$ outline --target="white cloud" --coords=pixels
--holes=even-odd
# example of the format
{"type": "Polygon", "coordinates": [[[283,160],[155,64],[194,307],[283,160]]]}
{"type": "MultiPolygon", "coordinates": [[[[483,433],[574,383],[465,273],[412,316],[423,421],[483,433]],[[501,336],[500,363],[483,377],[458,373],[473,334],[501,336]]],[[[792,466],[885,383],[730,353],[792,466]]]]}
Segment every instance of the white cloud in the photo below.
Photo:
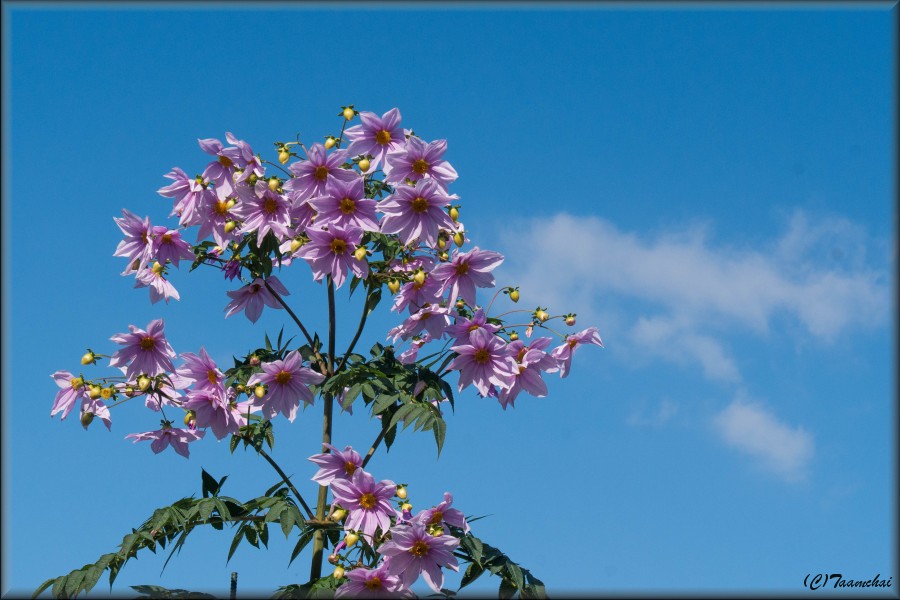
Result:
{"type": "Polygon", "coordinates": [[[713,425],[719,435],[725,443],[758,461],[760,466],[787,481],[794,482],[805,479],[809,466],[814,454],[814,441],[812,435],[800,427],[792,427],[780,421],[760,404],[738,397],[728,406],[713,417],[713,425]]]}
{"type": "Polygon", "coordinates": [[[867,268],[865,235],[859,227],[841,218],[820,219],[813,223],[803,211],[794,212],[783,235],[754,247],[737,247],[710,241],[706,227],[695,225],[646,237],[623,231],[604,219],[561,214],[517,225],[516,233],[503,236],[506,248],[521,248],[521,239],[529,240],[529,253],[510,252],[504,269],[522,289],[523,299],[531,292],[552,309],[579,312],[579,322],[599,325],[606,346],[683,365],[697,365],[708,379],[730,382],[741,381],[740,370],[728,347],[729,335],[742,332],[766,337],[774,319],[790,318],[820,342],[832,343],[850,328],[876,326],[885,322],[891,301],[886,269],[867,268]]]}
{"type": "Polygon", "coordinates": [[[662,426],[669,422],[678,412],[678,406],[675,402],[668,398],[662,398],[659,402],[655,410],[648,410],[645,402],[641,402],[629,416],[627,420],[628,424],[635,427],[652,427],[657,428],[662,426]]]}

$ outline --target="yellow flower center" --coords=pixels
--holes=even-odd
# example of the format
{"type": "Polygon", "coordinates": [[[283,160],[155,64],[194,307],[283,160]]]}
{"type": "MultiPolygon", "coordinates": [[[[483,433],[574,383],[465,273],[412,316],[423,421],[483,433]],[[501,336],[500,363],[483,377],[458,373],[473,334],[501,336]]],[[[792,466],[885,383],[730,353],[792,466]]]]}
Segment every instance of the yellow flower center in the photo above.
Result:
{"type": "Polygon", "coordinates": [[[100,394],[103,399],[108,400],[112,395],[112,390],[109,388],[104,388],[100,390],[100,394]]]}
{"type": "Polygon", "coordinates": [[[282,385],[286,384],[291,381],[292,377],[292,373],[282,370],[276,374],[275,379],[276,383],[282,385]]]}
{"type": "Polygon", "coordinates": [[[430,165],[423,159],[418,159],[412,163],[412,170],[416,173],[420,175],[426,174],[428,170],[430,165]]]}
{"type": "Polygon", "coordinates": [[[71,387],[76,390],[81,388],[84,384],[83,380],[81,377],[71,378],[70,383],[71,387]]]}
{"type": "Polygon", "coordinates": [[[480,328],[480,326],[476,324],[474,324],[469,326],[468,331],[471,332],[476,330],[480,328]]]}
{"type": "Polygon", "coordinates": [[[422,197],[416,197],[411,203],[411,207],[414,212],[422,213],[427,211],[429,207],[428,201],[422,197]]]}
{"type": "Polygon", "coordinates": [[[228,207],[227,202],[222,200],[218,200],[214,208],[215,213],[221,216],[227,215],[228,207]]]}
{"type": "Polygon", "coordinates": [[[172,238],[171,234],[168,234],[168,233],[163,235],[161,239],[163,243],[170,243],[172,242],[172,238]]]}
{"type": "Polygon", "coordinates": [[[382,588],[382,584],[381,579],[375,576],[370,579],[366,581],[364,585],[367,590],[373,591],[378,590],[382,588]]]}
{"type": "Polygon", "coordinates": [[[329,171],[329,169],[325,166],[319,166],[315,168],[314,177],[320,181],[326,181],[329,171]]]}
{"type": "Polygon", "coordinates": [[[443,513],[440,511],[435,511],[432,517],[428,523],[431,525],[437,525],[441,523],[443,519],[443,513]]]}
{"type": "Polygon", "coordinates": [[[145,336],[140,343],[140,348],[143,350],[152,350],[155,346],[155,339],[149,336],[145,336]]]}
{"type": "Polygon", "coordinates": [[[213,370],[208,370],[207,377],[209,381],[211,384],[215,384],[217,381],[217,375],[215,371],[213,370]]]}
{"type": "Polygon", "coordinates": [[[385,145],[391,142],[391,135],[389,131],[383,129],[376,132],[375,137],[376,142],[382,145],[385,145]]]}
{"type": "Polygon", "coordinates": [[[465,262],[461,262],[463,263],[458,264],[456,268],[456,274],[459,275],[466,275],[469,269],[469,265],[465,262]]]}
{"type": "Polygon", "coordinates": [[[264,202],[264,209],[267,213],[272,214],[276,212],[277,208],[277,201],[273,198],[267,198],[264,202]]]}
{"type": "Polygon", "coordinates": [[[476,362],[480,363],[484,363],[488,361],[490,357],[490,352],[486,349],[479,349],[474,353],[473,358],[476,362]]]}
{"type": "Polygon", "coordinates": [[[567,343],[570,348],[574,348],[577,344],[578,343],[576,339],[572,338],[571,337],[568,341],[567,339],[567,343]]]}
{"type": "Polygon", "coordinates": [[[340,205],[340,209],[343,214],[349,215],[355,212],[356,208],[356,204],[354,200],[348,197],[346,197],[341,200],[340,205]]]}
{"type": "Polygon", "coordinates": [[[519,374],[522,374],[526,369],[527,368],[523,365],[519,365],[518,368],[518,369],[519,374]]]}
{"type": "Polygon", "coordinates": [[[344,469],[345,473],[349,476],[352,476],[354,472],[355,472],[357,468],[357,464],[347,461],[349,462],[345,462],[344,469]]]}
{"type": "Polygon", "coordinates": [[[428,554],[429,548],[428,544],[421,540],[415,542],[412,546],[409,551],[413,556],[420,557],[424,556],[428,554]]]}
{"type": "Polygon", "coordinates": [[[229,167],[233,166],[233,163],[228,157],[219,155],[221,156],[218,157],[218,162],[225,167],[229,167]]]}
{"type": "Polygon", "coordinates": [[[336,254],[342,254],[346,253],[347,249],[347,245],[345,241],[341,239],[337,238],[331,241],[330,246],[331,250],[336,254]]]}
{"type": "Polygon", "coordinates": [[[359,503],[361,507],[368,510],[374,508],[377,502],[377,501],[374,495],[370,493],[365,493],[360,497],[359,503]]]}

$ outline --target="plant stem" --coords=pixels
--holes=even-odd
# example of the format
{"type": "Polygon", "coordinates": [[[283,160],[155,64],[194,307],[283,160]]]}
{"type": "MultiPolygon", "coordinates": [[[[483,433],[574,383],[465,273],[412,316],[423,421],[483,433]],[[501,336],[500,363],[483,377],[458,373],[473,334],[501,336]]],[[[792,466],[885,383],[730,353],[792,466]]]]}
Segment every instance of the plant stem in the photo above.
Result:
{"type": "MultiPolygon", "coordinates": [[[[328,375],[334,375],[334,352],[336,332],[334,290],[333,279],[329,276],[327,280],[329,319],[328,375]]],[[[313,553],[311,561],[310,581],[316,581],[321,577],[325,538],[325,532],[317,528],[314,534],[313,541],[313,553]]],[[[332,431],[333,396],[327,393],[324,398],[323,425],[323,431],[322,435],[323,451],[328,451],[324,446],[331,443],[332,431]]],[[[320,521],[325,520],[328,491],[327,486],[320,486],[317,500],[316,519],[320,521]]]]}
{"type": "Polygon", "coordinates": [[[368,305],[369,303],[369,294],[367,293],[364,303],[363,309],[358,328],[349,346],[342,357],[341,361],[335,372],[340,372],[345,366],[349,356],[352,352],[361,334],[364,329],[369,311],[368,305]]]}
{"type": "Polygon", "coordinates": [[[365,468],[371,458],[374,454],[381,441],[382,441],[385,435],[385,430],[383,427],[381,431],[373,442],[362,463],[360,468],[365,468]]]}
{"type": "Polygon", "coordinates": [[[265,279],[264,284],[267,289],[276,299],[288,313],[301,330],[313,351],[316,357],[323,375],[328,375],[327,368],[323,358],[315,346],[314,341],[300,320],[283,299],[269,284],[265,279]]]}
{"type": "Polygon", "coordinates": [[[309,519],[313,519],[313,514],[310,508],[305,501],[302,496],[292,483],[289,478],[274,460],[261,448],[257,450],[257,451],[274,469],[293,493],[305,510],[309,519]]]}

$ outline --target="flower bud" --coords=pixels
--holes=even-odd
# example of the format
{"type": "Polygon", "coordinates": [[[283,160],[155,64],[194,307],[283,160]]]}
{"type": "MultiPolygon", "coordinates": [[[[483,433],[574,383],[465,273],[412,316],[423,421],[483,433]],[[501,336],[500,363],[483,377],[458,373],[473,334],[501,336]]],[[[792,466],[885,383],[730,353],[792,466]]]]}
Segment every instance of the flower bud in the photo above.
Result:
{"type": "Polygon", "coordinates": [[[152,272],[155,274],[160,274],[163,270],[163,265],[161,264],[157,261],[155,261],[152,266],[152,272]]]}
{"type": "Polygon", "coordinates": [[[437,241],[437,247],[442,250],[446,248],[447,244],[447,239],[440,235],[437,241]]]}
{"type": "Polygon", "coordinates": [[[262,385],[257,385],[254,389],[254,393],[257,398],[263,398],[265,395],[266,391],[264,386],[262,385]]]}
{"type": "Polygon", "coordinates": [[[262,363],[259,357],[255,355],[251,355],[249,358],[249,364],[252,366],[258,366],[262,363]]]}
{"type": "Polygon", "coordinates": [[[454,234],[453,239],[455,244],[459,247],[461,247],[465,242],[465,237],[463,232],[458,231],[454,234]]]}
{"type": "Polygon", "coordinates": [[[83,378],[79,377],[75,377],[70,380],[70,384],[72,388],[77,390],[82,388],[84,384],[83,378]]]}
{"type": "Polygon", "coordinates": [[[291,253],[295,252],[303,245],[301,241],[297,239],[292,239],[290,245],[290,249],[291,253]]]}
{"type": "Polygon", "coordinates": [[[270,191],[275,192],[278,188],[280,184],[279,179],[274,176],[268,179],[268,187],[270,191]]]}
{"type": "Polygon", "coordinates": [[[353,119],[355,115],[355,111],[352,107],[348,106],[343,109],[343,115],[346,120],[349,121],[353,119]]]}
{"type": "Polygon", "coordinates": [[[114,385],[109,387],[100,389],[100,396],[105,400],[109,400],[112,396],[115,390],[114,385]]]}
{"type": "Polygon", "coordinates": [[[518,302],[520,296],[518,288],[511,290],[509,294],[510,299],[514,302],[518,302]]]}
{"type": "Polygon", "coordinates": [[[237,224],[235,221],[227,221],[224,226],[224,231],[227,235],[227,233],[231,233],[235,228],[237,224]]]}
{"type": "Polygon", "coordinates": [[[335,521],[340,521],[347,515],[347,511],[344,509],[336,509],[332,514],[331,518],[335,521]]]}
{"type": "Polygon", "coordinates": [[[134,392],[135,393],[133,388],[129,386],[124,389],[124,392],[126,396],[130,398],[134,396],[134,392]]]}
{"type": "Polygon", "coordinates": [[[140,259],[136,259],[132,262],[131,266],[131,270],[136,270],[139,268],[140,264],[140,259]]]}
{"type": "Polygon", "coordinates": [[[367,251],[365,246],[358,246],[354,252],[354,257],[358,260],[364,260],[367,255],[367,251]]]}
{"type": "Polygon", "coordinates": [[[396,279],[390,279],[387,285],[392,294],[396,294],[399,290],[401,286],[400,287],[400,282],[396,279]]]}
{"type": "Polygon", "coordinates": [[[345,569],[341,566],[340,565],[336,566],[334,571],[332,575],[335,579],[339,579],[343,578],[345,573],[345,569]]]}
{"type": "Polygon", "coordinates": [[[229,210],[234,207],[235,203],[236,204],[235,199],[231,198],[227,200],[226,204],[226,208],[229,210]]]}
{"type": "Polygon", "coordinates": [[[344,540],[348,548],[353,546],[357,543],[359,539],[359,535],[355,532],[351,532],[346,535],[344,540]]]}
{"type": "Polygon", "coordinates": [[[81,424],[85,427],[89,426],[92,421],[93,421],[94,415],[92,412],[85,412],[81,415],[80,420],[81,424]]]}
{"type": "Polygon", "coordinates": [[[565,321],[566,325],[570,326],[574,326],[576,322],[576,316],[575,314],[571,314],[566,316],[565,321]]]}
{"type": "Polygon", "coordinates": [[[99,385],[91,385],[89,388],[89,397],[92,399],[98,399],[101,395],[101,389],[99,385]]]}
{"type": "Polygon", "coordinates": [[[327,558],[327,559],[330,564],[337,565],[338,563],[339,557],[335,554],[330,554],[327,558]]]}
{"type": "Polygon", "coordinates": [[[186,426],[190,426],[194,420],[195,418],[195,412],[191,410],[189,410],[185,415],[183,421],[186,426]]]}
{"type": "Polygon", "coordinates": [[[278,152],[278,160],[282,165],[288,162],[290,158],[290,154],[286,147],[282,146],[278,152]]]}
{"type": "Polygon", "coordinates": [[[542,322],[546,322],[549,318],[549,314],[545,311],[541,309],[535,311],[534,316],[539,320],[542,322]]]}
{"type": "Polygon", "coordinates": [[[96,364],[96,357],[92,351],[89,351],[81,357],[81,365],[96,364]]]}
{"type": "Polygon", "coordinates": [[[456,301],[455,305],[457,309],[461,309],[465,308],[465,301],[461,298],[456,301]]]}
{"type": "Polygon", "coordinates": [[[411,511],[412,507],[412,506],[409,502],[404,502],[401,506],[401,510],[406,511],[411,511]]]}
{"type": "Polygon", "coordinates": [[[326,139],[326,140],[324,144],[325,150],[330,149],[335,146],[336,142],[335,138],[330,136],[326,139]]]}
{"type": "Polygon", "coordinates": [[[407,492],[405,486],[398,486],[396,490],[396,496],[402,500],[405,500],[407,497],[407,492]]]}
{"type": "Polygon", "coordinates": [[[419,269],[415,273],[413,277],[413,281],[417,286],[421,286],[425,284],[426,275],[423,270],[419,269]]]}
{"type": "Polygon", "coordinates": [[[509,334],[509,339],[512,343],[512,341],[517,341],[519,338],[519,336],[517,332],[513,332],[509,334]]]}
{"type": "Polygon", "coordinates": [[[459,211],[457,207],[456,206],[452,206],[449,211],[449,215],[454,222],[458,221],[459,215],[459,211]]]}
{"type": "Polygon", "coordinates": [[[444,528],[439,525],[434,525],[429,528],[429,532],[432,536],[437,537],[441,536],[444,532],[444,528]]]}
{"type": "Polygon", "coordinates": [[[149,377],[142,375],[137,379],[138,386],[141,391],[145,391],[151,386],[151,381],[149,377]]]}
{"type": "Polygon", "coordinates": [[[362,158],[358,163],[360,170],[364,172],[369,170],[370,165],[370,161],[366,158],[362,158]]]}
{"type": "Polygon", "coordinates": [[[238,384],[235,388],[235,390],[239,393],[243,393],[246,389],[247,388],[243,385],[245,384],[238,384]]]}
{"type": "Polygon", "coordinates": [[[258,177],[255,173],[251,173],[247,180],[248,185],[251,187],[255,186],[255,185],[259,178],[258,177]]]}
{"type": "Polygon", "coordinates": [[[441,262],[445,262],[449,260],[449,253],[445,251],[443,251],[439,253],[439,259],[441,262]]]}

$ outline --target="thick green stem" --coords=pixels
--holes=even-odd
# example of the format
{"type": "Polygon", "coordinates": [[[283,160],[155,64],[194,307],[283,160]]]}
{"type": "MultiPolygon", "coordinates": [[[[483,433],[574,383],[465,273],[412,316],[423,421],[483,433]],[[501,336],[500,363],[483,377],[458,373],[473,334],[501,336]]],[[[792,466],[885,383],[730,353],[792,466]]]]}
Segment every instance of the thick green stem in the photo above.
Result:
{"type": "MultiPolygon", "coordinates": [[[[334,372],[336,327],[335,314],[334,286],[331,277],[328,277],[329,338],[328,357],[328,374],[333,376],[334,372]]],[[[311,563],[310,581],[315,581],[321,577],[325,541],[325,532],[318,528],[313,535],[313,553],[311,563]]],[[[323,451],[328,452],[323,444],[331,444],[332,436],[333,396],[328,393],[324,398],[323,431],[322,435],[323,451]]],[[[317,521],[325,521],[328,491],[327,486],[320,486],[317,500],[316,517],[317,521]]]]}

